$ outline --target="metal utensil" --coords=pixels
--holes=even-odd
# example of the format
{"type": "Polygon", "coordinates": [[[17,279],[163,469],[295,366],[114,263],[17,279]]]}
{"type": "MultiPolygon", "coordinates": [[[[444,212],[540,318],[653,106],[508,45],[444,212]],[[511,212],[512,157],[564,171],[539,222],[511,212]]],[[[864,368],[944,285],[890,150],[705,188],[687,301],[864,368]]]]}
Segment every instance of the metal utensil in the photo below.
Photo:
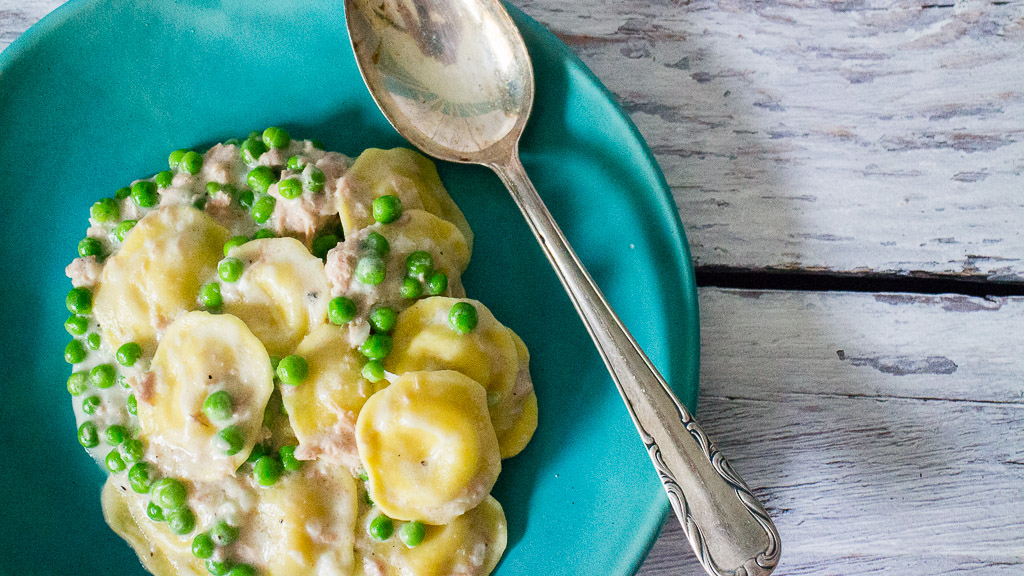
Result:
{"type": "Polygon", "coordinates": [[[498,0],[345,0],[346,22],[359,69],[376,103],[399,133],[429,155],[454,162],[482,164],[494,170],[509,189],[572,300],[612,376],[664,486],[673,509],[702,565],[711,575],[768,575],[776,567],[780,552],[779,536],[768,514],[676,397],[623,325],[577,257],[531,183],[519,159],[518,143],[532,106],[534,92],[533,69],[522,37],[498,0]]]}

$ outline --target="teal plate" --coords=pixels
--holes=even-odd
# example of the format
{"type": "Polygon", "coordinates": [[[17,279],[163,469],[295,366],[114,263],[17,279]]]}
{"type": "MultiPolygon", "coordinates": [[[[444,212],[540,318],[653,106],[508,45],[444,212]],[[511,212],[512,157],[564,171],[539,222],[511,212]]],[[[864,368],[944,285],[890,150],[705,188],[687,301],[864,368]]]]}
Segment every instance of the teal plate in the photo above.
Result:
{"type": "MultiPolygon", "coordinates": [[[[134,179],[164,169],[170,149],[204,146],[274,124],[353,156],[364,148],[404,145],[367,94],[352,59],[339,0],[145,0],[72,0],[41,21],[0,55],[0,190],[6,204],[0,214],[9,237],[0,244],[6,299],[2,312],[0,407],[0,575],[145,574],[129,547],[104,525],[98,497],[104,475],[76,442],[73,415],[64,383],[70,370],[63,361],[66,279],[63,272],[85,230],[88,206],[134,179]]],[[[476,250],[465,278],[467,293],[483,301],[528,343],[540,406],[539,430],[526,451],[506,463],[495,493],[509,517],[509,547],[497,575],[620,575],[634,573],[657,534],[668,503],[616,391],[576,314],[518,211],[496,177],[483,168],[442,163],[440,174],[476,232],[476,250]]],[[[682,229],[664,178],[638,132],[602,85],[568,49],[540,25],[513,9],[534,61],[538,88],[535,106],[522,143],[523,162],[550,209],[615,308],[689,408],[694,409],[698,390],[699,328],[694,280],[682,229]]]]}

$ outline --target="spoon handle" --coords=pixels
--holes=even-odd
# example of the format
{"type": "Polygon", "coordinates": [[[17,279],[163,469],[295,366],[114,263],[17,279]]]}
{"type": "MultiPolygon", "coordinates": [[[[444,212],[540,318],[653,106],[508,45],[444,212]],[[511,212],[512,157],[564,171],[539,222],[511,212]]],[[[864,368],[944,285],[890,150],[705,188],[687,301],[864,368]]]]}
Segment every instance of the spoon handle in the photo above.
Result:
{"type": "Polygon", "coordinates": [[[624,326],[576,255],[535,189],[515,152],[507,162],[490,166],[504,182],[545,252],[599,350],[663,484],[672,508],[700,562],[709,574],[739,576],[769,575],[776,566],[780,553],[779,534],[765,510],[678,399],[624,326]]]}

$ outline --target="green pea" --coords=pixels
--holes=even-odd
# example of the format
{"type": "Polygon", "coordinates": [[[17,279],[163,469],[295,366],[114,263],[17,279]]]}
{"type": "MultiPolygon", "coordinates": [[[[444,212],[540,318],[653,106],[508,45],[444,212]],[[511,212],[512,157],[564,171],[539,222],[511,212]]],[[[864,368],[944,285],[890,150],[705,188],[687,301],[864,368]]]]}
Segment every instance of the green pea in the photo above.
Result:
{"type": "Polygon", "coordinates": [[[134,366],[135,362],[142,356],[142,350],[140,345],[134,342],[127,342],[118,348],[116,355],[117,362],[123,366],[128,367],[134,366]]]}
{"type": "Polygon", "coordinates": [[[246,189],[240,192],[238,196],[238,200],[240,207],[247,210],[251,208],[255,201],[255,196],[253,191],[246,189]]]}
{"type": "Polygon", "coordinates": [[[102,256],[103,250],[102,242],[95,238],[84,238],[78,243],[77,250],[80,257],[94,256],[98,258],[102,256]]]}
{"type": "Polygon", "coordinates": [[[448,316],[449,324],[452,329],[459,334],[464,335],[473,331],[476,327],[478,323],[478,316],[476,308],[471,304],[467,302],[457,302],[450,310],[448,316]]]}
{"type": "Polygon", "coordinates": [[[226,390],[219,390],[208,395],[203,404],[202,410],[211,421],[224,421],[230,419],[233,414],[233,401],[231,396],[226,390]]]}
{"type": "Polygon", "coordinates": [[[101,336],[97,333],[92,333],[87,336],[86,341],[88,347],[93,350],[99,350],[101,343],[101,336]]]}
{"type": "Polygon", "coordinates": [[[195,528],[196,519],[194,513],[188,508],[180,508],[166,513],[166,521],[171,532],[180,536],[191,533],[195,528]]]}
{"type": "Polygon", "coordinates": [[[324,188],[326,180],[324,172],[318,168],[310,165],[304,171],[304,182],[307,189],[314,193],[321,192],[324,188]]]}
{"type": "Polygon", "coordinates": [[[368,532],[376,541],[386,541],[391,537],[394,531],[394,525],[392,519],[384,515],[379,515],[371,521],[368,532]]]}
{"type": "Polygon", "coordinates": [[[137,463],[143,458],[145,451],[143,443],[137,439],[128,439],[121,445],[120,450],[121,454],[126,463],[137,463]]]}
{"type": "Polygon", "coordinates": [[[69,334],[74,335],[84,335],[88,328],[88,319],[82,316],[76,315],[71,315],[65,322],[65,327],[69,334]]]}
{"type": "Polygon", "coordinates": [[[95,424],[90,421],[86,421],[78,428],[78,439],[81,445],[86,448],[91,448],[96,447],[99,443],[99,437],[98,430],[95,424]]]}
{"type": "Polygon", "coordinates": [[[378,222],[385,224],[393,222],[401,216],[402,212],[402,207],[400,199],[394,195],[386,195],[375,198],[372,204],[372,212],[374,219],[378,222]]]}
{"type": "Polygon", "coordinates": [[[222,561],[208,560],[205,565],[208,572],[213,576],[227,576],[231,570],[231,566],[230,562],[226,560],[222,561]]]}
{"type": "Polygon", "coordinates": [[[448,285],[448,279],[446,273],[439,271],[435,271],[426,278],[425,286],[425,290],[428,295],[435,296],[440,295],[446,292],[448,285]]]}
{"type": "Polygon", "coordinates": [[[257,166],[248,173],[247,178],[247,183],[253,191],[264,194],[268,192],[270,186],[278,180],[273,170],[267,166],[257,166]]]}
{"type": "Polygon", "coordinates": [[[90,396],[83,399],[82,404],[82,409],[84,413],[91,415],[95,413],[100,405],[102,401],[96,396],[90,396]]]}
{"type": "Polygon", "coordinates": [[[314,239],[312,245],[312,254],[321,259],[325,259],[329,251],[337,246],[340,240],[338,236],[334,234],[329,233],[318,236],[314,239]]]}
{"type": "Polygon", "coordinates": [[[116,378],[116,371],[113,365],[109,364],[102,364],[94,367],[90,370],[90,380],[97,388],[104,389],[111,387],[114,383],[116,378]]]}
{"type": "Polygon", "coordinates": [[[360,345],[359,350],[363,355],[372,360],[383,360],[392,350],[392,338],[386,334],[380,333],[376,333],[371,335],[360,345]]]}
{"type": "Polygon", "coordinates": [[[106,468],[112,473],[118,473],[122,471],[126,468],[126,464],[121,457],[120,453],[115,449],[108,453],[104,460],[106,468]]]}
{"type": "Polygon", "coordinates": [[[262,134],[262,142],[269,148],[285,148],[289,146],[290,142],[290,137],[287,131],[278,127],[268,127],[262,134]]]}
{"type": "Polygon", "coordinates": [[[399,536],[401,540],[408,548],[412,548],[421,544],[426,534],[426,527],[422,522],[416,521],[403,523],[399,530],[399,536]]]}
{"type": "Polygon", "coordinates": [[[263,153],[267,152],[267,148],[261,140],[257,138],[249,138],[241,144],[240,149],[241,157],[246,164],[251,166],[257,164],[260,157],[263,153]]]}
{"type": "Polygon", "coordinates": [[[121,425],[116,424],[108,427],[105,432],[105,438],[107,445],[116,446],[124,442],[128,435],[127,429],[121,425]]]}
{"type": "Polygon", "coordinates": [[[426,276],[432,272],[434,264],[432,256],[429,252],[420,250],[410,253],[406,259],[406,267],[409,274],[413,276],[426,276]]]}
{"type": "Polygon", "coordinates": [[[67,388],[69,393],[73,396],[77,396],[83,393],[88,387],[88,377],[86,372],[76,372],[71,374],[67,381],[67,388]]]}
{"type": "Polygon", "coordinates": [[[155,522],[163,522],[166,520],[163,509],[151,501],[147,506],[146,512],[148,517],[155,522]]]}
{"type": "Polygon", "coordinates": [[[276,199],[271,196],[265,196],[256,201],[251,210],[252,216],[254,221],[259,224],[267,222],[273,214],[276,203],[276,199]]]}
{"type": "Polygon", "coordinates": [[[120,216],[120,207],[117,201],[112,198],[103,198],[92,205],[90,212],[92,218],[101,223],[109,222],[118,220],[120,216]]]}
{"type": "Polygon", "coordinates": [[[257,576],[257,571],[252,565],[241,563],[243,564],[238,564],[232,567],[227,576],[257,576]]]}
{"type": "Polygon", "coordinates": [[[328,314],[330,322],[336,325],[342,325],[354,319],[357,312],[357,308],[354,302],[349,298],[342,296],[334,297],[329,303],[328,314]]]}
{"type": "Polygon", "coordinates": [[[279,451],[279,456],[284,470],[286,471],[293,472],[299,470],[303,466],[304,462],[295,458],[295,451],[297,447],[293,445],[287,445],[281,447],[279,451]]]}
{"type": "Polygon", "coordinates": [[[376,308],[370,315],[369,322],[376,332],[381,332],[388,333],[392,331],[397,323],[398,315],[397,311],[393,308],[385,306],[376,308]]]}
{"type": "Polygon", "coordinates": [[[219,520],[210,530],[210,535],[216,545],[221,547],[230,545],[238,539],[240,533],[238,528],[229,524],[223,520],[219,520]]]}
{"type": "Polygon", "coordinates": [[[408,299],[416,299],[422,296],[424,291],[422,283],[414,277],[408,276],[403,279],[403,282],[400,288],[400,293],[403,298],[408,299]]]}
{"type": "Polygon", "coordinates": [[[228,256],[231,249],[243,245],[249,241],[248,237],[243,235],[239,235],[231,238],[224,244],[223,250],[224,256],[228,256]]]}
{"type": "Polygon", "coordinates": [[[114,196],[115,200],[123,200],[127,198],[131,195],[131,187],[121,187],[116,190],[114,196]]]}
{"type": "Polygon", "coordinates": [[[254,477],[259,484],[263,486],[271,486],[278,481],[282,473],[283,468],[281,462],[271,455],[264,455],[256,461],[253,471],[254,477]]]}
{"type": "Polygon", "coordinates": [[[183,171],[194,175],[199,173],[203,164],[203,156],[193,151],[187,151],[182,158],[180,167],[183,171]]]}
{"type": "Polygon", "coordinates": [[[174,174],[170,171],[162,171],[155,175],[154,179],[156,184],[159,188],[167,188],[171,186],[173,182],[174,174]]]}
{"type": "Polygon", "coordinates": [[[137,224],[137,220],[124,220],[116,227],[114,232],[116,237],[119,241],[123,242],[125,237],[130,230],[137,224]]]}
{"type": "Polygon", "coordinates": [[[173,170],[178,169],[181,164],[183,158],[188,151],[184,149],[178,149],[171,152],[168,158],[168,164],[170,169],[173,170]]]}
{"type": "Polygon", "coordinates": [[[367,256],[362,258],[357,262],[355,270],[355,276],[358,281],[370,285],[378,285],[383,282],[386,276],[386,265],[383,259],[377,256],[367,256]]]}
{"type": "Polygon", "coordinates": [[[385,369],[382,363],[378,360],[369,360],[362,368],[361,373],[363,378],[372,383],[376,383],[385,378],[385,369]]]}
{"type": "Polygon", "coordinates": [[[215,550],[215,544],[209,533],[204,532],[197,535],[193,540],[191,546],[191,552],[196,558],[203,559],[207,559],[211,558],[215,550]]]}
{"type": "Polygon", "coordinates": [[[69,291],[66,298],[66,306],[70,313],[77,314],[88,314],[92,311],[93,303],[92,293],[89,289],[82,287],[77,287],[69,291]]]}
{"type": "Polygon", "coordinates": [[[157,187],[154,182],[146,181],[139,181],[132,185],[131,191],[131,195],[133,199],[138,206],[146,208],[156,206],[158,200],[157,191],[157,187]]]}
{"type": "Polygon", "coordinates": [[[137,400],[134,394],[130,394],[126,400],[126,408],[129,413],[133,415],[137,415],[137,400]]]}
{"type": "Polygon", "coordinates": [[[376,255],[382,258],[386,258],[390,251],[389,241],[382,235],[376,232],[370,232],[362,243],[363,249],[376,255]]]}
{"type": "Polygon", "coordinates": [[[281,359],[276,370],[276,374],[282,383],[295,386],[301,384],[308,378],[309,368],[307,361],[299,355],[290,355],[281,359]]]}
{"type": "Polygon", "coordinates": [[[278,185],[278,192],[283,198],[290,199],[298,198],[303,192],[302,184],[298,179],[288,178],[287,179],[281,180],[278,185]]]}
{"type": "Polygon", "coordinates": [[[222,260],[218,265],[218,274],[221,279],[226,282],[235,282],[239,280],[243,272],[243,266],[241,261],[235,258],[229,257],[222,260]]]}
{"type": "Polygon", "coordinates": [[[65,360],[70,364],[76,364],[82,362],[86,356],[86,352],[85,348],[79,340],[72,340],[66,346],[64,354],[65,360]]]}
{"type": "Polygon", "coordinates": [[[212,282],[204,285],[200,288],[199,298],[204,307],[213,310],[217,310],[221,308],[223,304],[223,300],[221,292],[220,284],[216,282],[212,282]]]}
{"type": "Polygon", "coordinates": [[[254,240],[273,238],[277,236],[269,229],[262,228],[257,230],[253,237],[254,240]]]}
{"type": "Polygon", "coordinates": [[[131,467],[128,472],[128,477],[131,488],[137,493],[142,494],[148,493],[152,487],[154,472],[152,465],[144,462],[138,462],[131,467]]]}
{"type": "Polygon", "coordinates": [[[215,181],[211,181],[206,183],[206,189],[207,195],[213,195],[221,191],[227,191],[224,185],[215,181]]]}
{"type": "Polygon", "coordinates": [[[299,172],[303,170],[308,162],[304,158],[298,155],[293,155],[288,159],[287,164],[287,168],[291,171],[295,172],[299,172]]]}
{"type": "Polygon", "coordinates": [[[242,428],[235,425],[231,425],[221,430],[218,434],[218,441],[221,448],[224,453],[229,456],[235,455],[243,448],[245,441],[245,436],[242,428]]]}
{"type": "Polygon", "coordinates": [[[266,448],[261,444],[255,444],[248,457],[246,463],[250,464],[254,464],[258,459],[267,453],[266,448]]]}
{"type": "Polygon", "coordinates": [[[180,508],[185,505],[187,497],[187,490],[184,484],[179,480],[172,478],[164,478],[155,482],[152,487],[153,493],[153,500],[163,508],[171,510],[180,508]]]}

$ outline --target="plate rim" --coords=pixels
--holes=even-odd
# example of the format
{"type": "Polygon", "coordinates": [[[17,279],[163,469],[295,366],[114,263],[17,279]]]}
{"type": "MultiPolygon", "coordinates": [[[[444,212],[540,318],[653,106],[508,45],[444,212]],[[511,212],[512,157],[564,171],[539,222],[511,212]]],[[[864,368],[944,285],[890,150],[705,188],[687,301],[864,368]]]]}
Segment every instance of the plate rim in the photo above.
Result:
{"type": "MultiPolygon", "coordinates": [[[[687,339],[693,342],[695,350],[690,361],[681,366],[682,373],[673,376],[692,384],[691,400],[689,408],[696,414],[700,382],[700,320],[698,296],[692,256],[679,211],[664,173],[644,137],[614,94],[586,64],[557,36],[545,26],[516,6],[502,0],[503,4],[520,27],[527,26],[533,35],[543,40],[547,48],[557,55],[565,65],[583,77],[614,110],[618,119],[639,149],[643,161],[650,169],[653,177],[652,188],[657,206],[670,225],[668,247],[677,257],[672,267],[682,289],[679,297],[682,305],[678,311],[664,310],[665,315],[683,320],[681,330],[689,333],[687,339]]],[[[0,83],[4,78],[5,71],[30,54],[33,47],[69,19],[89,9],[96,9],[104,0],[69,0],[52,10],[23,32],[0,53],[0,83]]],[[[632,557],[627,574],[636,574],[658,538],[663,523],[670,510],[667,498],[659,497],[648,510],[635,536],[626,543],[623,552],[632,557]]],[[[670,359],[683,353],[681,345],[666,353],[670,359]]],[[[669,386],[679,394],[684,385],[674,385],[670,382],[669,386]]]]}

